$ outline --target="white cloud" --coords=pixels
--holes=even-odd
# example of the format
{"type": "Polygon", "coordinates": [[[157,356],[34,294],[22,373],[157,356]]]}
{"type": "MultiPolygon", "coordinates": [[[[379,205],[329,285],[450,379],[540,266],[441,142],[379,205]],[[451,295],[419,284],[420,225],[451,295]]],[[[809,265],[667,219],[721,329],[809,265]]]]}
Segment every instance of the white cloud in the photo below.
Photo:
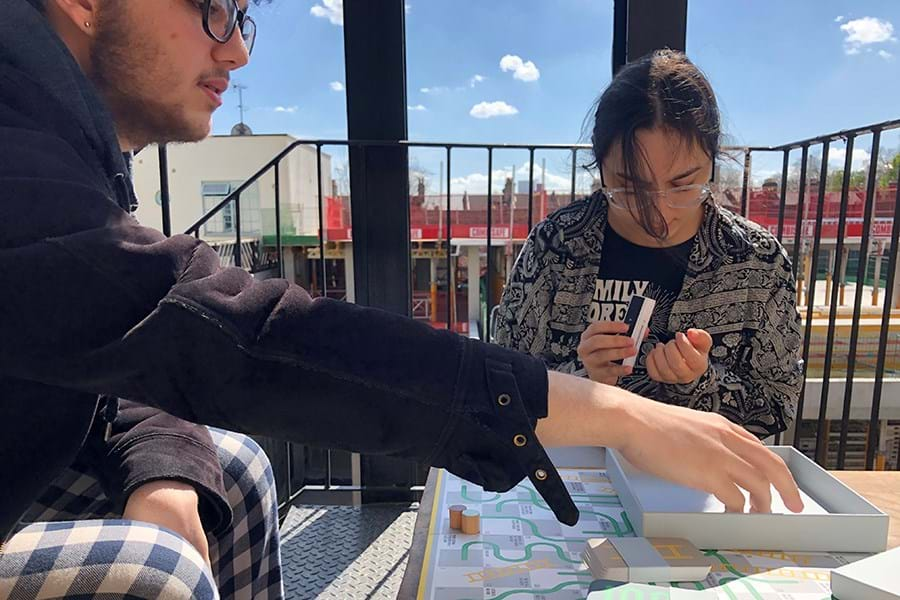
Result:
{"type": "Polygon", "coordinates": [[[336,92],[340,92],[345,90],[344,85],[342,82],[338,81],[332,81],[329,85],[331,90],[336,92]]]}
{"type": "Polygon", "coordinates": [[[509,116],[518,114],[518,109],[502,101],[496,101],[492,102],[482,102],[473,106],[470,111],[470,115],[476,118],[485,119],[501,116],[509,116]]]}
{"type": "Polygon", "coordinates": [[[845,17],[842,15],[838,15],[834,20],[834,22],[838,23],[843,21],[845,17]]]}
{"type": "Polygon", "coordinates": [[[483,82],[487,78],[479,74],[475,74],[470,80],[469,83],[469,87],[474,88],[477,84],[483,82]]]}
{"type": "Polygon", "coordinates": [[[317,4],[310,9],[310,14],[316,17],[322,18],[326,18],[334,25],[343,26],[343,0],[321,0],[321,5],[317,4]]]}
{"type": "Polygon", "coordinates": [[[845,33],[844,45],[845,53],[849,55],[859,54],[861,47],[873,44],[898,41],[894,34],[894,28],[891,22],[872,17],[864,17],[849,21],[841,25],[840,29],[845,33]]]}
{"type": "Polygon", "coordinates": [[[885,60],[889,60],[893,58],[893,54],[885,50],[879,50],[878,54],[885,60]]]}
{"type": "MultiPolygon", "coordinates": [[[[852,152],[851,170],[858,170],[864,167],[869,161],[871,157],[870,153],[864,149],[856,148],[852,152]]],[[[830,149],[829,156],[829,165],[833,167],[836,166],[842,169],[846,156],[846,149],[842,148],[830,149]]]]}
{"type": "Polygon", "coordinates": [[[274,109],[275,112],[282,113],[294,113],[298,110],[298,106],[276,106],[274,109]]]}
{"type": "Polygon", "coordinates": [[[420,104],[416,105],[408,106],[408,110],[411,111],[421,112],[422,111],[426,111],[427,109],[424,105],[420,104]]]}
{"type": "Polygon", "coordinates": [[[525,61],[520,57],[516,55],[508,55],[502,57],[500,61],[500,67],[503,72],[512,71],[514,78],[522,81],[529,82],[538,80],[540,76],[540,71],[532,61],[525,61]]]}
{"type": "Polygon", "coordinates": [[[445,86],[435,86],[431,87],[424,87],[420,88],[420,92],[427,94],[439,94],[444,93],[449,91],[449,88],[445,86]]]}

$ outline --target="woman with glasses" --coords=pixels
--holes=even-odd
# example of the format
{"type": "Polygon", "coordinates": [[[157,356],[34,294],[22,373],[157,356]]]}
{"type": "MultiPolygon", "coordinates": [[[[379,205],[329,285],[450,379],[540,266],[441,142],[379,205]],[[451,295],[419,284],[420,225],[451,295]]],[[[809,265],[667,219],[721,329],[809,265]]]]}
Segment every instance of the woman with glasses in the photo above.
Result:
{"type": "Polygon", "coordinates": [[[786,429],[793,419],[802,381],[799,318],[795,305],[795,285],[789,258],[770,233],[718,205],[711,181],[721,135],[719,115],[713,90],[703,74],[680,52],[660,51],[623,68],[598,100],[593,125],[592,146],[601,186],[593,195],[556,211],[535,227],[520,254],[503,295],[498,312],[496,338],[499,344],[541,357],[549,368],[621,387],[659,401],[719,413],[763,438],[786,429]],[[634,348],[623,320],[632,294],[656,300],[647,337],[634,348]],[[634,356],[634,367],[621,363],[634,356]]]}

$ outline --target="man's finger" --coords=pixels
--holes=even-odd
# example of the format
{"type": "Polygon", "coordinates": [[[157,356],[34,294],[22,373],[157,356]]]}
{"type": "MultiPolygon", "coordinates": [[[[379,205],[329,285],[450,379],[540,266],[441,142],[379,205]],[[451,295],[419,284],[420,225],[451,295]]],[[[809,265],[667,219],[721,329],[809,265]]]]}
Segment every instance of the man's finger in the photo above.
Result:
{"type": "Polygon", "coordinates": [[[771,512],[771,487],[770,482],[761,470],[757,470],[748,462],[738,455],[733,458],[734,465],[732,473],[735,483],[748,492],[750,496],[750,505],[754,512],[767,513],[771,512]]]}
{"type": "Polygon", "coordinates": [[[712,492],[715,497],[725,506],[726,512],[730,512],[739,513],[743,512],[745,503],[745,497],[738,487],[732,481],[725,480],[716,487],[712,492]]]}
{"type": "Polygon", "coordinates": [[[795,513],[802,512],[804,505],[796,481],[782,458],[757,441],[752,441],[736,437],[734,443],[728,443],[729,448],[749,464],[751,468],[759,471],[765,475],[781,496],[786,507],[795,513]]]}

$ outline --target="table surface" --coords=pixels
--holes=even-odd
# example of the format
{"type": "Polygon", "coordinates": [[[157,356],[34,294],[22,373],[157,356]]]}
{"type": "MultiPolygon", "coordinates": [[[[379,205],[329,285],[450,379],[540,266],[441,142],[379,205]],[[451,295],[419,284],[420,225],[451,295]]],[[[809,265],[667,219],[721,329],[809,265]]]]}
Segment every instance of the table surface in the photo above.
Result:
{"type": "MultiPolygon", "coordinates": [[[[833,471],[833,475],[890,516],[888,548],[900,547],[900,472],[868,471],[833,471]]],[[[435,484],[438,471],[431,468],[417,515],[407,566],[397,598],[401,600],[415,600],[417,596],[419,580],[424,560],[435,490],[435,484]]]]}

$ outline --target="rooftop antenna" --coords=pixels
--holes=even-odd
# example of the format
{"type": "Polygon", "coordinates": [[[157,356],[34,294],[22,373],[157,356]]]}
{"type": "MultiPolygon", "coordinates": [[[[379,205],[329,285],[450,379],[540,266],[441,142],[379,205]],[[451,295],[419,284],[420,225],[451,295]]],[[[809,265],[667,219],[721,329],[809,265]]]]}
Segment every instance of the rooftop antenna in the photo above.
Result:
{"type": "Polygon", "coordinates": [[[248,89],[246,85],[235,83],[231,86],[238,91],[239,97],[239,105],[238,105],[240,113],[240,122],[244,124],[244,114],[243,91],[248,89]]]}
{"type": "Polygon", "coordinates": [[[243,101],[243,91],[248,87],[245,85],[236,83],[231,86],[238,91],[239,97],[240,122],[233,127],[231,133],[234,136],[239,136],[252,135],[252,131],[249,126],[244,123],[244,111],[245,107],[243,101]]]}

